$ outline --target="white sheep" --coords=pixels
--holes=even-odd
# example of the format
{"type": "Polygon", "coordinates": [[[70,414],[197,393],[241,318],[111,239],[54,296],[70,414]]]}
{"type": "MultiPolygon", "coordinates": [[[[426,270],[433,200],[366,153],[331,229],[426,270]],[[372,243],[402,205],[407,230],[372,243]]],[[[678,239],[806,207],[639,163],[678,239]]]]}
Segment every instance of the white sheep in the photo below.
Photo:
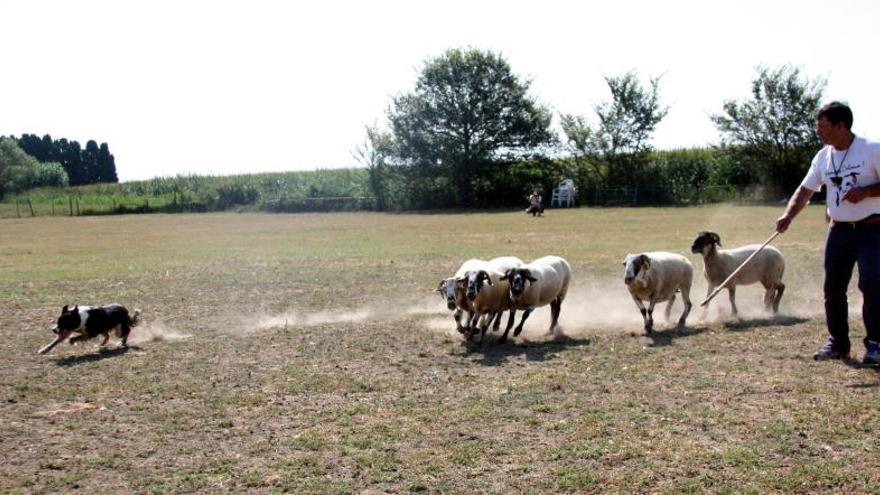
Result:
{"type": "Polygon", "coordinates": [[[681,292],[684,305],[684,310],[678,322],[678,328],[684,327],[689,313],[692,307],[689,295],[693,279],[693,267],[690,261],[682,255],[666,252],[649,252],[627,255],[623,263],[625,267],[624,281],[634,301],[643,315],[645,332],[649,334],[653,331],[653,310],[656,303],[668,301],[665,311],[665,319],[669,320],[672,306],[675,300],[676,292],[681,292]],[[648,301],[649,305],[647,309],[642,301],[648,301]]]}
{"type": "MultiPolygon", "coordinates": [[[[555,332],[561,310],[561,304],[566,296],[571,277],[571,269],[569,263],[563,258],[556,256],[546,256],[533,261],[520,267],[507,270],[501,280],[507,280],[509,285],[511,308],[525,311],[521,320],[514,332],[514,336],[518,336],[521,332],[525,321],[535,308],[550,304],[551,308],[551,324],[549,330],[551,334],[555,332]]],[[[511,320],[499,342],[505,342],[512,324],[511,320]]]]}
{"type": "MultiPolygon", "coordinates": [[[[781,252],[773,246],[767,246],[755,256],[727,286],[733,315],[736,316],[738,312],[735,302],[736,285],[746,285],[759,282],[765,287],[764,301],[766,310],[778,313],[779,303],[785,289],[782,279],[785,268],[785,261],[781,252]]],[[[738,267],[761,246],[759,245],[750,245],[728,250],[719,250],[721,243],[718,234],[711,232],[700,232],[692,244],[692,252],[702,254],[704,262],[704,274],[708,283],[707,297],[717,287],[738,267]]]]}
{"type": "Polygon", "coordinates": [[[453,316],[456,323],[456,328],[460,333],[464,333],[466,329],[461,323],[461,317],[463,313],[467,313],[467,321],[470,321],[473,310],[472,306],[466,298],[466,291],[467,287],[466,282],[459,281],[468,271],[485,269],[489,266],[487,261],[476,259],[469,259],[462,264],[452,277],[441,280],[437,290],[446,300],[448,309],[454,311],[453,316]]]}

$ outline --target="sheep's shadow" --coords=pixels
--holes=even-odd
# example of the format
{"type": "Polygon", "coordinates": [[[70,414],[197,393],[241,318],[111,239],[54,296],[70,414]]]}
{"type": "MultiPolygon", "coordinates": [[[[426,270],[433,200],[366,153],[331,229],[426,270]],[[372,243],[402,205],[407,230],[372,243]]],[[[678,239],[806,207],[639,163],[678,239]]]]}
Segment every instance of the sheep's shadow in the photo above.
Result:
{"type": "Polygon", "coordinates": [[[119,347],[107,349],[105,348],[93,353],[66,357],[56,360],[56,364],[60,367],[69,367],[85,363],[97,362],[105,359],[117,357],[125,354],[132,350],[141,350],[141,348],[137,346],[129,346],[127,347],[119,347]]]}
{"type": "Polygon", "coordinates": [[[649,334],[640,334],[651,340],[649,347],[659,347],[671,345],[675,339],[698,335],[710,329],[706,326],[688,326],[680,327],[676,326],[668,329],[659,331],[655,330],[649,334]]]}
{"type": "Polygon", "coordinates": [[[742,319],[738,319],[734,321],[723,322],[724,328],[731,331],[736,332],[748,331],[763,327],[774,326],[792,326],[807,322],[810,319],[792,316],[777,315],[777,316],[758,318],[746,320],[742,319]]]}
{"type": "Polygon", "coordinates": [[[561,333],[547,340],[530,340],[522,338],[510,338],[506,343],[499,343],[496,337],[489,337],[481,345],[472,341],[462,340],[460,345],[466,349],[466,355],[479,354],[479,358],[476,362],[485,366],[497,366],[502,365],[512,357],[524,356],[527,361],[546,361],[554,358],[565,348],[587,346],[591,344],[591,338],[574,338],[561,333]]]}

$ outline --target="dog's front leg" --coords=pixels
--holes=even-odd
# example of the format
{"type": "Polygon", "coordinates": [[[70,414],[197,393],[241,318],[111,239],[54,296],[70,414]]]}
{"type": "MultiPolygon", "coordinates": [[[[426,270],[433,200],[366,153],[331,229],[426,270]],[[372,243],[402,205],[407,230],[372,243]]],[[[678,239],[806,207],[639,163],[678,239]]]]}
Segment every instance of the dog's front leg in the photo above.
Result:
{"type": "Polygon", "coordinates": [[[110,336],[109,332],[102,333],[104,338],[99,347],[103,349],[106,345],[108,341],[110,336]]]}

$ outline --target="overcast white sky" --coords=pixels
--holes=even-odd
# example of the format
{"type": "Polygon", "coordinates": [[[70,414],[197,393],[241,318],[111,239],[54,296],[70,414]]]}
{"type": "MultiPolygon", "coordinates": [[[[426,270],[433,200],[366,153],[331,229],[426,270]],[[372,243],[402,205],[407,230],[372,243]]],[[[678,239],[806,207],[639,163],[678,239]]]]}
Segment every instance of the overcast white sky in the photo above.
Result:
{"type": "Polygon", "coordinates": [[[880,42],[880,1],[605,1],[601,2],[444,0],[440,2],[370,0],[354,2],[194,1],[0,0],[0,46],[2,50],[0,135],[29,133],[109,143],[121,181],[193,173],[207,175],[357,166],[350,152],[365,140],[364,125],[384,122],[391,96],[412,90],[423,63],[450,48],[477,48],[502,53],[516,74],[533,80],[531,94],[557,114],[570,113],[595,117],[591,107],[610,98],[603,77],[634,69],[643,77],[662,75],[661,97],[671,111],[658,128],[653,143],[658,149],[713,144],[719,139],[708,115],[720,112],[724,99],[747,99],[756,66],[796,65],[811,77],[827,77],[826,100],[841,99],[853,105],[856,133],[880,139],[880,72],[875,60],[880,42]]]}

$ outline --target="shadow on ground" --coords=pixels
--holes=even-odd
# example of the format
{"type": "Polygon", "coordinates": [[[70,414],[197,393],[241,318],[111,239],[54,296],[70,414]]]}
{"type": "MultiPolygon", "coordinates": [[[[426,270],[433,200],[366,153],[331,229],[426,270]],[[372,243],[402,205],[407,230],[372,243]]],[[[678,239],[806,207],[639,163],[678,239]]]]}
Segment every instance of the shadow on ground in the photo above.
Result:
{"type": "Polygon", "coordinates": [[[56,361],[56,364],[61,367],[69,367],[81,364],[95,362],[123,355],[132,350],[141,350],[141,348],[137,346],[129,346],[123,348],[103,349],[93,353],[66,357],[56,361]]]}
{"type": "Polygon", "coordinates": [[[697,335],[706,332],[710,328],[706,326],[702,326],[698,327],[676,327],[660,331],[655,330],[651,334],[643,335],[651,341],[650,347],[658,347],[671,345],[675,339],[697,335]]]}
{"type": "Polygon", "coordinates": [[[744,320],[741,319],[723,323],[724,328],[728,330],[738,332],[751,330],[762,327],[775,326],[792,326],[804,323],[811,320],[806,318],[791,316],[777,316],[773,317],[744,320]]]}
{"type": "Polygon", "coordinates": [[[586,346],[591,345],[591,338],[575,338],[560,334],[547,340],[509,339],[505,344],[500,344],[495,336],[489,337],[487,333],[486,343],[479,345],[471,341],[462,340],[461,345],[468,354],[479,354],[480,358],[477,363],[487,366],[497,366],[503,364],[512,357],[524,356],[527,361],[545,361],[553,358],[561,351],[566,348],[586,346]]]}

